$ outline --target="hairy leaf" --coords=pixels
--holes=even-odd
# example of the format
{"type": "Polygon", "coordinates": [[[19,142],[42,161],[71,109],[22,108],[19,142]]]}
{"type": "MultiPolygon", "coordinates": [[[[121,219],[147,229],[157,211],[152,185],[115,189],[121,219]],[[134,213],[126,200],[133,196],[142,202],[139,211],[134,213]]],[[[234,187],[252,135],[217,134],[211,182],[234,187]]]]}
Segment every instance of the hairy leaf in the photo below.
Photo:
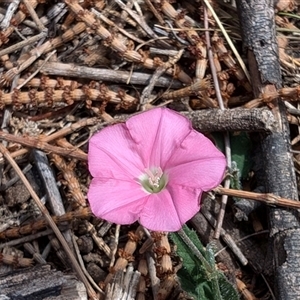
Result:
{"type": "Polygon", "coordinates": [[[209,246],[205,249],[198,238],[196,232],[190,229],[185,225],[182,230],[190,240],[190,242],[196,246],[201,253],[200,257],[195,254],[191,246],[186,243],[178,233],[171,233],[170,236],[173,241],[177,246],[177,254],[183,259],[183,267],[179,270],[177,274],[179,277],[183,289],[197,300],[238,300],[239,298],[235,289],[227,280],[223,273],[222,273],[215,268],[215,264],[213,248],[209,246]]]}

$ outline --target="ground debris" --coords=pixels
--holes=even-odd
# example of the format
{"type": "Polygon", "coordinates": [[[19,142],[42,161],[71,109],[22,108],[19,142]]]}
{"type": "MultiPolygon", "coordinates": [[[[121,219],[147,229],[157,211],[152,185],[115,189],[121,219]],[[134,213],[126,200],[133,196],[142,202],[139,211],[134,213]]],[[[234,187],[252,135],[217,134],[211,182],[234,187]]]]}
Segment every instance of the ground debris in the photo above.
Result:
{"type": "MultiPolygon", "coordinates": [[[[191,299],[182,288],[177,274],[183,264],[176,251],[176,245],[169,241],[167,233],[149,232],[137,223],[125,227],[97,219],[91,213],[86,195],[91,178],[87,166],[87,142],[94,133],[109,125],[125,121],[134,114],[158,106],[166,106],[183,114],[191,120],[195,129],[204,132],[222,148],[226,149],[226,134],[245,132],[253,145],[251,167],[243,179],[234,168],[236,162],[228,166],[228,173],[224,184],[241,190],[265,193],[278,193],[276,186],[268,190],[269,177],[277,174],[293,160],[294,165],[288,170],[295,175],[295,184],[291,180],[285,184],[299,190],[300,185],[299,78],[298,19],[292,15],[300,12],[295,1],[278,1],[272,27],[264,26],[265,35],[243,36],[244,41],[248,47],[256,37],[260,39],[253,51],[257,58],[257,71],[252,71],[254,62],[243,54],[242,33],[245,21],[240,29],[237,10],[246,9],[242,0],[236,9],[234,1],[214,1],[213,10],[208,1],[126,1],[18,0],[0,2],[0,134],[2,154],[0,160],[0,297],[22,297],[29,299],[122,299],[191,299]],[[269,154],[267,144],[280,134],[284,127],[284,141],[292,147],[280,148],[286,154],[276,166],[276,174],[265,174],[263,169],[269,154]],[[22,171],[39,201],[30,192],[8,158],[12,159],[22,171]],[[258,89],[257,79],[275,84],[258,89]],[[287,124],[282,125],[281,116],[286,114],[287,124]],[[267,58],[272,61],[272,69],[265,63],[267,58]],[[274,42],[273,52],[266,45],[274,42]],[[221,132],[221,138],[213,132],[221,132]]],[[[217,252],[216,265],[239,291],[244,299],[274,299],[276,292],[276,273],[272,268],[274,245],[283,252],[277,260],[285,268],[283,251],[289,253],[288,244],[296,245],[296,231],[286,231],[286,224],[274,229],[275,221],[266,222],[266,209],[260,205],[247,206],[247,199],[242,199],[247,212],[231,196],[225,211],[223,198],[211,193],[206,195],[202,211],[194,217],[188,225],[196,230],[203,244],[213,243],[217,252]],[[267,242],[266,234],[275,235],[282,229],[285,234],[274,237],[273,244],[267,242]],[[281,245],[283,237],[287,244],[281,245]]],[[[300,226],[296,217],[291,226],[295,229],[300,226]]],[[[271,215],[284,214],[281,210],[271,210],[271,215]]],[[[241,151],[231,146],[231,151],[241,151]]]]}

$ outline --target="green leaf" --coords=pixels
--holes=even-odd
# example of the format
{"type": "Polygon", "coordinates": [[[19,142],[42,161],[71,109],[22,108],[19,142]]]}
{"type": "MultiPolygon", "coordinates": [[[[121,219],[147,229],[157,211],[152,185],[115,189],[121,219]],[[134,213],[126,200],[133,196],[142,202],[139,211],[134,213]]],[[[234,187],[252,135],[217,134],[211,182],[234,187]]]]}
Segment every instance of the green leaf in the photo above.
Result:
{"type": "Polygon", "coordinates": [[[183,227],[183,233],[171,233],[170,236],[173,241],[177,246],[177,254],[183,259],[183,267],[179,270],[177,274],[180,280],[182,288],[193,297],[197,300],[239,300],[237,293],[232,285],[227,280],[223,273],[222,273],[215,268],[214,250],[209,244],[206,250],[201,243],[195,231],[191,230],[185,224],[183,227]],[[196,246],[200,253],[196,255],[191,245],[196,246]],[[189,241],[190,245],[187,244],[187,240],[183,237],[184,233],[189,241]]]}
{"type": "Polygon", "coordinates": [[[252,163],[250,158],[251,156],[252,144],[250,139],[247,133],[243,132],[235,132],[237,133],[233,133],[230,135],[231,155],[232,161],[236,161],[237,169],[239,170],[241,179],[246,179],[248,176],[249,172],[251,168],[251,163],[252,163]]]}
{"type": "MultiPolygon", "coordinates": [[[[247,178],[252,165],[251,157],[252,145],[249,135],[245,132],[234,132],[230,134],[231,159],[233,163],[234,162],[239,174],[238,173],[239,180],[247,178]]],[[[217,146],[220,150],[224,152],[224,135],[220,133],[213,133],[212,136],[213,136],[217,146]]]]}
{"type": "Polygon", "coordinates": [[[236,290],[232,285],[227,279],[223,273],[219,272],[218,283],[221,295],[222,295],[222,299],[227,300],[239,300],[239,297],[236,290]]]}

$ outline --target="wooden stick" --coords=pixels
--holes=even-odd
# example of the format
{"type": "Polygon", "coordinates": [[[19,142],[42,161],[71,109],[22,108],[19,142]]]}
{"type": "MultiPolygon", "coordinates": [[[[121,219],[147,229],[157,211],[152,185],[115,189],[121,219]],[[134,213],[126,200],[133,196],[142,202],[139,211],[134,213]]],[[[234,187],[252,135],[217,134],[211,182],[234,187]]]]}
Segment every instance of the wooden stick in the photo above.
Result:
{"type": "Polygon", "coordinates": [[[64,148],[51,145],[44,141],[38,138],[30,137],[26,137],[17,136],[7,133],[0,131],[0,139],[2,139],[10,142],[14,142],[22,145],[25,146],[42,150],[53,153],[59,154],[63,156],[67,156],[75,158],[83,161],[87,160],[87,154],[83,154],[81,151],[77,151],[77,147],[68,148],[64,148]]]}
{"type": "MultiPolygon", "coordinates": [[[[69,64],[57,62],[48,62],[43,65],[41,72],[46,75],[63,76],[67,76],[75,78],[82,78],[94,80],[99,81],[110,81],[116,83],[126,83],[131,72],[119,70],[109,70],[109,69],[80,66],[70,63],[69,64]]],[[[133,72],[130,79],[130,83],[134,85],[143,85],[151,79],[151,75],[146,73],[138,72],[133,72]]],[[[162,76],[159,81],[156,82],[156,86],[163,87],[169,87],[175,89],[181,88],[183,85],[177,80],[172,79],[165,76],[162,76]]],[[[42,61],[39,61],[38,65],[42,64],[42,61]]]]}
{"type": "MultiPolygon", "coordinates": [[[[59,139],[80,129],[83,127],[93,126],[100,122],[101,121],[97,118],[93,117],[94,118],[82,119],[77,122],[70,125],[71,126],[66,126],[60,130],[50,135],[43,138],[43,142],[49,143],[50,142],[56,140],[54,139],[59,139]]],[[[13,158],[26,154],[28,151],[28,149],[24,148],[11,153],[11,155],[13,158]]],[[[76,151],[78,151],[83,154],[81,150],[77,149],[76,151]]]]}
{"type": "Polygon", "coordinates": [[[214,192],[221,195],[226,195],[240,198],[244,198],[252,200],[254,200],[266,203],[267,205],[274,206],[278,206],[296,209],[300,209],[300,202],[295,200],[280,197],[274,194],[270,193],[257,193],[239,190],[229,189],[221,187],[214,188],[214,192]]]}
{"type": "MultiPolygon", "coordinates": [[[[47,227],[47,223],[45,219],[41,219],[32,222],[25,225],[13,227],[8,229],[1,232],[0,233],[0,240],[7,239],[12,239],[19,238],[26,235],[45,229],[47,227]]],[[[70,222],[75,219],[88,219],[92,214],[91,209],[87,207],[85,208],[81,208],[75,211],[71,211],[64,214],[60,216],[52,216],[53,221],[57,224],[59,225],[62,223],[66,222],[70,222]]],[[[0,244],[0,248],[1,250],[1,246],[0,244]]]]}
{"type": "Polygon", "coordinates": [[[13,52],[23,48],[28,45],[30,45],[38,41],[47,36],[47,32],[45,31],[43,31],[36,35],[29,38],[25,40],[15,44],[0,51],[0,57],[5,56],[3,55],[9,54],[13,52]]]}
{"type": "Polygon", "coordinates": [[[27,9],[31,17],[34,21],[36,23],[37,27],[41,33],[43,31],[48,31],[45,27],[44,25],[39,18],[35,10],[35,5],[33,8],[33,6],[29,0],[23,0],[23,2],[27,9]]]}

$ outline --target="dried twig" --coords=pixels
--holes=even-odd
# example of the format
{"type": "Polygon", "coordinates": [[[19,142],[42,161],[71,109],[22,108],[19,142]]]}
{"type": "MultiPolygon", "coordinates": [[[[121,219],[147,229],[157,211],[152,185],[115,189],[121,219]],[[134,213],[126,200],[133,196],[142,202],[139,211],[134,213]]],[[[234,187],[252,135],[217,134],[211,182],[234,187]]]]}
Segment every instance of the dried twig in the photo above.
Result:
{"type": "MultiPolygon", "coordinates": [[[[23,87],[24,84],[25,86],[27,82],[28,82],[38,74],[43,65],[43,63],[37,70],[26,79],[23,83],[18,85],[18,86],[15,88],[19,90],[19,89],[23,87]]],[[[46,59],[45,57],[44,63],[46,63],[56,51],[57,50],[53,50],[49,55],[47,55],[46,59]]]]}
{"type": "Polygon", "coordinates": [[[222,23],[215,12],[213,8],[208,0],[204,0],[205,5],[207,6],[214,18],[225,37],[232,50],[240,65],[248,81],[251,82],[250,76],[244,62],[241,57],[236,48],[233,44],[229,36],[222,23]]]}
{"type": "Polygon", "coordinates": [[[154,73],[149,83],[145,89],[144,89],[140,98],[140,103],[143,105],[145,105],[149,100],[151,94],[155,85],[155,84],[164,72],[178,61],[181,57],[183,53],[183,50],[180,50],[175,56],[170,58],[168,62],[164,63],[163,65],[158,67],[154,73]]]}
{"type": "Polygon", "coordinates": [[[0,57],[18,50],[28,45],[30,45],[46,37],[47,33],[46,31],[43,31],[38,34],[27,39],[11,46],[4,49],[0,51],[0,57]]]}
{"type": "MultiPolygon", "coordinates": [[[[220,228],[220,236],[221,236],[223,240],[228,246],[239,260],[242,265],[244,266],[248,264],[248,260],[247,259],[244,255],[231,236],[222,228],[220,228]]],[[[215,228],[217,224],[217,222],[210,212],[205,208],[202,207],[201,212],[205,217],[211,225],[211,226],[215,228]]]]}
{"type": "Polygon", "coordinates": [[[35,7],[32,6],[30,1],[28,0],[22,0],[26,7],[31,17],[34,21],[36,23],[37,27],[39,30],[41,32],[45,30],[47,30],[43,24],[40,20],[37,14],[34,9],[35,7]]]}
{"type": "MultiPolygon", "coordinates": [[[[205,34],[208,51],[209,61],[213,79],[215,89],[218,102],[220,109],[224,111],[225,109],[223,98],[221,92],[216,70],[215,63],[213,59],[213,54],[211,48],[211,43],[209,33],[210,32],[206,31],[205,34]]],[[[220,211],[219,212],[217,223],[215,227],[214,237],[219,240],[220,233],[224,218],[228,195],[222,195],[220,211]]],[[[225,131],[224,136],[225,153],[227,166],[230,170],[231,167],[231,150],[229,137],[229,133],[225,131]]],[[[208,29],[208,16],[206,7],[204,7],[204,25],[206,29],[208,29]]],[[[230,188],[230,178],[225,178],[224,185],[226,188],[230,188]]]]}
{"type": "Polygon", "coordinates": [[[110,258],[111,256],[111,250],[102,237],[98,236],[97,232],[96,232],[95,228],[90,222],[86,221],[84,221],[84,223],[86,227],[87,230],[100,250],[102,250],[106,255],[106,256],[110,258]]]}
{"type": "Polygon", "coordinates": [[[74,103],[74,101],[85,101],[89,104],[90,101],[99,101],[107,103],[108,102],[115,103],[128,108],[134,106],[137,101],[137,99],[129,95],[124,91],[120,89],[119,92],[115,92],[109,89],[105,84],[100,84],[98,89],[85,86],[80,89],[72,89],[72,87],[67,87],[64,89],[59,90],[55,90],[52,88],[48,88],[44,91],[40,91],[32,90],[28,92],[20,92],[19,90],[15,90],[11,93],[0,93],[0,108],[3,108],[8,105],[14,105],[14,109],[20,109],[24,105],[29,104],[34,107],[39,105],[51,107],[58,103],[66,105],[70,105],[74,103]]]}
{"type": "Polygon", "coordinates": [[[25,146],[42,150],[48,152],[55,153],[59,154],[63,156],[72,157],[81,160],[87,160],[87,155],[82,153],[81,151],[78,151],[76,147],[74,147],[67,149],[64,148],[51,145],[44,141],[38,138],[30,137],[26,137],[17,136],[7,133],[0,131],[0,139],[2,139],[10,142],[14,142],[22,145],[25,146]]]}
{"type": "MultiPolygon", "coordinates": [[[[18,238],[46,228],[48,223],[45,219],[41,219],[41,220],[34,221],[30,223],[23,226],[20,226],[8,229],[4,231],[0,232],[0,239],[7,239],[18,238]]],[[[89,218],[92,214],[90,210],[90,208],[82,208],[75,211],[71,211],[60,216],[52,216],[53,221],[57,224],[63,223],[66,222],[70,222],[75,219],[84,219],[89,218]]]]}
{"type": "Polygon", "coordinates": [[[111,268],[111,273],[108,274],[105,280],[105,284],[107,284],[111,281],[116,271],[125,269],[129,262],[133,260],[133,254],[137,248],[138,240],[139,242],[142,238],[144,234],[143,228],[140,226],[136,229],[135,233],[131,232],[128,235],[129,238],[126,244],[124,249],[119,249],[119,257],[116,262],[113,268],[111,268]]]}
{"type": "MultiPolygon", "coordinates": [[[[136,51],[132,50],[129,50],[125,44],[110,33],[107,29],[103,27],[93,14],[86,10],[83,10],[81,6],[77,3],[75,1],[65,0],[65,2],[76,15],[84,22],[90,27],[94,29],[97,34],[106,41],[109,46],[126,60],[140,64],[149,69],[157,68],[157,63],[153,59],[147,58],[146,59],[140,54],[136,51]]],[[[166,73],[174,76],[174,77],[187,84],[191,83],[191,78],[182,70],[178,67],[168,69],[166,73]]]]}
{"type": "Polygon", "coordinates": [[[42,257],[40,253],[36,251],[36,249],[28,242],[26,243],[24,243],[24,247],[32,256],[33,254],[33,258],[37,263],[42,264],[47,264],[46,260],[42,257]]]}
{"type": "MultiPolygon", "coordinates": [[[[15,15],[13,19],[15,21],[11,22],[15,25],[10,25],[9,27],[4,30],[0,32],[0,46],[8,42],[9,39],[8,38],[14,31],[15,26],[17,26],[21,23],[23,22],[26,17],[26,14],[21,10],[19,10],[15,15]]],[[[38,2],[37,0],[31,0],[31,5],[34,9],[37,6],[38,2]]]]}
{"type": "Polygon", "coordinates": [[[118,245],[120,230],[121,226],[118,224],[117,224],[115,229],[115,233],[113,247],[112,246],[111,256],[110,267],[113,267],[114,263],[115,263],[116,255],[118,247],[118,245]]]}
{"type": "MultiPolygon", "coordinates": [[[[144,85],[150,80],[152,76],[146,73],[137,72],[133,72],[131,75],[129,72],[120,70],[113,70],[98,68],[94,68],[83,66],[79,66],[72,64],[67,64],[56,62],[48,62],[42,67],[41,72],[47,75],[66,76],[71,76],[71,77],[88,79],[100,81],[102,80],[115,82],[116,83],[126,83],[128,79],[129,75],[130,75],[130,80],[130,84],[137,85],[144,85]]],[[[155,86],[162,87],[178,88],[182,87],[182,83],[176,80],[162,76],[159,81],[156,81],[155,86]]]]}
{"type": "Polygon", "coordinates": [[[9,5],[6,11],[5,17],[3,19],[0,25],[1,29],[6,29],[9,25],[14,14],[18,7],[21,0],[13,0],[9,5]]]}
{"type": "Polygon", "coordinates": [[[300,207],[300,202],[295,200],[285,198],[269,193],[257,193],[239,190],[229,189],[221,187],[218,187],[213,190],[218,194],[231,196],[239,198],[243,198],[263,202],[271,206],[278,206],[290,208],[299,209],[300,207]]]}
{"type": "Polygon", "coordinates": [[[70,194],[75,201],[78,206],[83,206],[84,208],[87,204],[76,175],[74,171],[74,167],[76,164],[75,160],[70,162],[71,163],[67,163],[65,159],[61,157],[61,156],[54,153],[50,154],[51,159],[59,170],[60,170],[68,186],[68,189],[70,194]]]}
{"type": "MultiPolygon", "coordinates": [[[[33,234],[30,234],[31,232],[28,232],[30,235],[26,236],[23,236],[17,239],[5,242],[1,244],[0,245],[0,249],[2,249],[6,247],[10,247],[20,245],[24,243],[33,241],[41,237],[48,236],[48,235],[53,233],[52,229],[46,229],[46,230],[38,232],[33,234]]],[[[44,222],[48,224],[45,220],[44,222]]],[[[9,236],[10,238],[13,236],[9,236]]],[[[9,228],[8,232],[10,230],[9,228]]],[[[19,236],[21,236],[20,234],[19,236]]],[[[45,226],[46,228],[46,225],[45,226]]]]}
{"type": "MultiPolygon", "coordinates": [[[[92,126],[97,124],[98,123],[99,125],[99,119],[97,118],[90,118],[88,119],[82,119],[76,123],[69,125],[71,126],[66,126],[62,129],[48,136],[43,137],[43,141],[46,142],[50,142],[56,139],[62,138],[63,137],[71,133],[75,132],[81,128],[87,126],[92,126]]],[[[24,148],[11,153],[11,156],[14,158],[25,154],[29,151],[28,150],[24,148]]],[[[78,148],[79,153],[83,154],[81,150],[79,149],[78,148]]]]}
{"type": "Polygon", "coordinates": [[[76,240],[77,242],[77,238],[73,233],[72,238],[73,246],[75,250],[76,255],[80,265],[84,273],[92,285],[96,290],[102,294],[103,292],[100,288],[95,282],[86,269],[80,253],[78,246],[76,240]]]}

